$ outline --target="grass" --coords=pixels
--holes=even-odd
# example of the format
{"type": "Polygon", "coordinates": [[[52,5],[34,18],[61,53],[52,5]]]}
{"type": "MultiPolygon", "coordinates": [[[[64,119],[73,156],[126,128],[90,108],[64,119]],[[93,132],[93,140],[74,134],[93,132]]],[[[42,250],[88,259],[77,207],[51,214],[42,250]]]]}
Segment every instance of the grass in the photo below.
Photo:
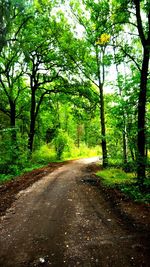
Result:
{"type": "Polygon", "coordinates": [[[103,182],[105,185],[113,187],[113,186],[121,184],[131,183],[135,182],[135,175],[132,173],[126,173],[120,169],[110,168],[112,169],[109,169],[103,170],[97,173],[97,175],[101,177],[103,181],[103,182]]]}
{"type": "MultiPolygon", "coordinates": [[[[110,168],[111,169],[107,169],[97,172],[97,174],[100,178],[103,184],[108,187],[111,188],[115,188],[119,189],[126,195],[132,199],[137,202],[146,203],[150,203],[150,193],[145,191],[145,192],[140,191],[139,187],[136,184],[136,177],[134,173],[127,173],[120,169],[110,168]]],[[[147,182],[146,180],[145,185],[147,185],[147,187],[149,187],[148,185],[150,181],[147,178],[147,182]]]]}
{"type": "Polygon", "coordinates": [[[9,174],[11,175],[1,174],[0,175],[0,183],[3,183],[13,179],[14,175],[9,174]]]}

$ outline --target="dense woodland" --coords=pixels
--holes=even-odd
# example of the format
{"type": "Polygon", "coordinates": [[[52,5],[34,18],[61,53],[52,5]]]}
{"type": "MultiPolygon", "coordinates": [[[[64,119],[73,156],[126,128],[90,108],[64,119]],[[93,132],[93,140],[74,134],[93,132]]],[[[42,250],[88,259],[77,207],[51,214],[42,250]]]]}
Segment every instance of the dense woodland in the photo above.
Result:
{"type": "Polygon", "coordinates": [[[141,189],[150,181],[150,82],[149,64],[150,50],[150,0],[63,0],[0,0],[0,131],[0,146],[1,156],[0,160],[1,176],[17,175],[21,171],[35,163],[45,164],[51,161],[95,155],[102,156],[104,168],[115,165],[120,167],[127,171],[136,172],[137,182],[141,189]]]}

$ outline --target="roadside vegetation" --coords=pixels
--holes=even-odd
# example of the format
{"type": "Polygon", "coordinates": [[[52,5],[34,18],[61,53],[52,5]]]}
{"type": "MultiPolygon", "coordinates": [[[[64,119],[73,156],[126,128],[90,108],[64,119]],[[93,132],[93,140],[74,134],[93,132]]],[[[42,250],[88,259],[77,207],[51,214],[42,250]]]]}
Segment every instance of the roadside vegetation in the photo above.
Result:
{"type": "Polygon", "coordinates": [[[126,172],[121,169],[117,168],[107,168],[109,169],[102,170],[98,172],[97,171],[97,175],[100,179],[100,180],[103,185],[103,186],[114,189],[118,189],[128,197],[133,200],[137,202],[144,203],[150,203],[150,194],[149,190],[150,184],[150,179],[145,180],[145,190],[143,191],[139,190],[139,189],[137,182],[136,175],[134,172],[126,172]]]}
{"type": "MultiPolygon", "coordinates": [[[[6,162],[1,163],[0,183],[13,179],[17,176],[22,174],[26,172],[29,172],[35,169],[37,169],[49,164],[51,162],[59,162],[76,159],[89,157],[98,156],[102,153],[101,152],[100,146],[96,146],[95,148],[90,148],[88,147],[83,143],[78,147],[72,143],[72,146],[67,146],[67,142],[62,148],[62,138],[60,144],[58,144],[58,139],[57,142],[57,148],[52,144],[46,144],[42,145],[39,149],[34,151],[30,160],[26,158],[20,158],[20,161],[14,164],[15,165],[11,164],[10,165],[6,164],[6,162]],[[58,146],[60,146],[61,152],[61,154],[58,150],[58,146]]],[[[66,142],[66,139],[64,139],[63,144],[65,140],[66,142]]]]}

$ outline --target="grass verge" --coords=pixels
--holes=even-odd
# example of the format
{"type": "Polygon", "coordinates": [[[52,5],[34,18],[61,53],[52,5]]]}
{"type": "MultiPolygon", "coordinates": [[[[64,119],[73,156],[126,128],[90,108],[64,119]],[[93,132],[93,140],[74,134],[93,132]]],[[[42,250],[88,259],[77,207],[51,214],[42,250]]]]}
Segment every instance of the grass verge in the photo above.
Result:
{"type": "Polygon", "coordinates": [[[33,165],[31,162],[30,166],[27,166],[21,169],[15,169],[17,170],[13,173],[7,174],[3,173],[5,174],[0,174],[0,184],[1,184],[8,181],[12,180],[16,178],[16,176],[18,176],[27,172],[29,172],[35,169],[41,168],[45,166],[47,164],[41,164],[35,163],[37,164],[33,163],[33,165]]]}
{"type": "MultiPolygon", "coordinates": [[[[141,192],[136,184],[136,177],[134,173],[127,173],[120,169],[111,168],[109,169],[102,170],[98,172],[97,171],[97,176],[99,176],[104,186],[111,188],[117,188],[127,196],[133,200],[137,202],[146,203],[150,203],[150,192],[145,191],[141,192]]],[[[148,184],[149,182],[149,180],[148,180],[144,183],[148,184]]]]}

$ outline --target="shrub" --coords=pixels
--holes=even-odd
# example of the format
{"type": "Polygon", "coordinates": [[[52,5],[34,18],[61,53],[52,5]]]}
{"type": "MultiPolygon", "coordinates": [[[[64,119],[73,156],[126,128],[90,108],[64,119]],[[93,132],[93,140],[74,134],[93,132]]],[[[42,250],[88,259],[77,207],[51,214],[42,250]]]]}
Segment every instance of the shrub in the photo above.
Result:
{"type": "Polygon", "coordinates": [[[68,152],[68,154],[71,150],[71,146],[72,148],[73,143],[72,139],[68,136],[68,134],[61,129],[60,128],[57,135],[54,139],[53,142],[55,146],[56,156],[56,157],[58,160],[62,159],[63,155],[64,152],[68,152]]]}
{"type": "MultiPolygon", "coordinates": [[[[134,173],[127,173],[119,169],[110,168],[110,169],[103,170],[97,173],[97,175],[101,177],[102,181],[102,183],[106,186],[113,188],[117,188],[119,189],[125,194],[131,198],[135,201],[146,203],[150,203],[150,193],[147,191],[149,190],[141,192],[136,182],[136,177],[134,173]]],[[[148,178],[145,182],[145,186],[149,189],[149,184],[150,180],[148,178]]]]}
{"type": "Polygon", "coordinates": [[[50,162],[52,162],[56,160],[56,156],[55,149],[52,145],[46,144],[44,145],[43,145],[37,150],[33,152],[32,157],[32,162],[34,162],[42,164],[46,164],[50,162]]]}

